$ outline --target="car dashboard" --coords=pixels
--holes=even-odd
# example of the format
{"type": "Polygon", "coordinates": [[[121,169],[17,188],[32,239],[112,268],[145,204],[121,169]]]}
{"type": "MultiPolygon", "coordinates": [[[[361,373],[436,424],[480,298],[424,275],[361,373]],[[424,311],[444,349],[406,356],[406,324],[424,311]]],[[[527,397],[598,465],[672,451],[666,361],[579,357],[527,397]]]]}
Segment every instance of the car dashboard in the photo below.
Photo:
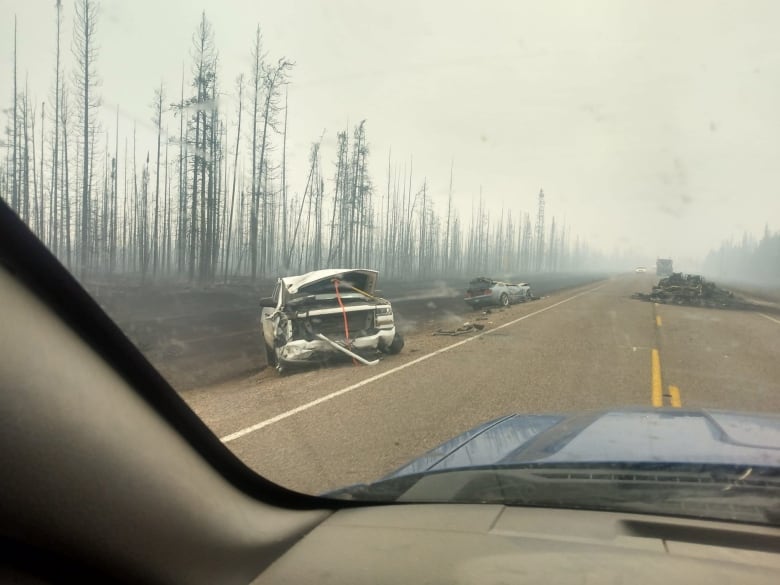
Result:
{"type": "Polygon", "coordinates": [[[780,568],[780,530],[769,528],[655,516],[576,510],[508,507],[496,505],[409,505],[340,510],[323,522],[253,582],[258,583],[418,583],[437,584],[462,583],[477,584],[526,583],[607,583],[666,584],[674,582],[697,583],[774,583],[780,568]]]}

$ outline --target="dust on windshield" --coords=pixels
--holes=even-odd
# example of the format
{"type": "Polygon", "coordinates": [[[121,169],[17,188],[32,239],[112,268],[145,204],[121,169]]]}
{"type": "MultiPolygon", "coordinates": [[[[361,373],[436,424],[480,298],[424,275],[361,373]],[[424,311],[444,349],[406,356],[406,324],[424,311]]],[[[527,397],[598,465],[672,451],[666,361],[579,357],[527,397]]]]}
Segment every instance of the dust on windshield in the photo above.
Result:
{"type": "Polygon", "coordinates": [[[3,80],[0,196],[76,277],[218,437],[257,472],[292,489],[317,494],[387,478],[401,468],[448,467],[448,444],[475,465],[498,466],[511,453],[537,465],[579,457],[608,464],[620,456],[612,420],[628,421],[649,462],[732,465],[738,479],[758,462],[777,467],[780,384],[780,170],[777,4],[773,2],[667,3],[397,2],[387,4],[308,1],[274,5],[206,0],[196,7],[166,3],[77,0],[38,4],[14,0],[5,4],[0,67],[3,80]],[[702,411],[746,412],[745,425],[727,426],[702,411]],[[302,282],[330,275],[279,300],[280,279],[302,282]],[[559,422],[543,429],[519,422],[532,415],[559,422]],[[362,278],[354,270],[377,271],[377,280],[362,278]]]}

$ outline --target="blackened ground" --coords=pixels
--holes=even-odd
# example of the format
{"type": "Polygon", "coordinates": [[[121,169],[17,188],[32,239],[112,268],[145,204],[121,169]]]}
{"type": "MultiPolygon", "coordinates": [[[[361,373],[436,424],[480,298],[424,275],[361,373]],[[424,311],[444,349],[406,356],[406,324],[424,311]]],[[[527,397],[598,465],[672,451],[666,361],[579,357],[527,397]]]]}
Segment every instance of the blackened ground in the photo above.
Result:
{"type": "MultiPolygon", "coordinates": [[[[215,285],[207,288],[182,286],[177,284],[144,286],[94,284],[88,287],[91,293],[158,370],[179,390],[204,386],[261,370],[267,366],[259,318],[259,298],[270,295],[274,282],[267,280],[254,285],[215,285]]],[[[398,330],[402,333],[434,330],[442,326],[457,326],[481,314],[481,310],[472,310],[463,300],[463,292],[467,287],[469,278],[448,278],[426,282],[414,281],[381,282],[379,294],[392,302],[398,330]]],[[[529,282],[534,295],[540,296],[602,279],[605,274],[543,274],[504,279],[529,282]]]]}

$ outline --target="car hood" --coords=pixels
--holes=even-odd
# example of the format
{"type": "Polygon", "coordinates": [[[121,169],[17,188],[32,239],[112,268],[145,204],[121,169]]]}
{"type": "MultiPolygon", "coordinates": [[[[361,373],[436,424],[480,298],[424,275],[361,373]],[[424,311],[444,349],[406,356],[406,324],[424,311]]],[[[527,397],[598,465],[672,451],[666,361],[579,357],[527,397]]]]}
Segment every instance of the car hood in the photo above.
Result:
{"type": "Polygon", "coordinates": [[[780,416],[707,410],[656,409],[604,410],[579,414],[511,415],[487,422],[448,441],[392,473],[385,479],[415,474],[485,466],[508,467],[530,464],[645,463],[663,463],[764,466],[780,467],[780,416]]]}
{"type": "Polygon", "coordinates": [[[295,294],[305,290],[306,287],[336,278],[342,281],[354,283],[354,286],[369,294],[373,294],[376,286],[378,271],[369,269],[325,269],[307,273],[302,275],[285,277],[281,279],[283,284],[290,294],[295,294]]]}

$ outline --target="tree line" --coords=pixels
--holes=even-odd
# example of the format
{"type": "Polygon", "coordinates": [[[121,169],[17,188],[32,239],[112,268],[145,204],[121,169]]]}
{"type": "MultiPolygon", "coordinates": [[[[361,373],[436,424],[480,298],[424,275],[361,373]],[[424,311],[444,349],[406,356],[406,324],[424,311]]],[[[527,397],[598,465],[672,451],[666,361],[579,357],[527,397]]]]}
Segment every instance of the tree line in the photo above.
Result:
{"type": "Polygon", "coordinates": [[[373,267],[392,279],[449,274],[516,274],[532,271],[562,271],[580,268],[596,257],[590,248],[555,218],[545,223],[542,193],[535,214],[506,210],[491,213],[481,193],[473,197],[470,213],[465,215],[453,202],[453,169],[446,206],[434,202],[428,178],[415,172],[412,159],[400,161],[388,154],[387,175],[377,184],[369,171],[371,150],[366,119],[337,133],[335,160],[323,161],[322,136],[311,143],[304,192],[289,193],[287,170],[288,89],[295,64],[287,58],[268,59],[259,24],[248,44],[252,67],[231,84],[221,79],[214,30],[204,12],[192,36],[189,71],[185,71],[175,97],[162,84],[151,92],[150,114],[157,142],[138,156],[135,126],[120,139],[119,114],[112,123],[100,119],[97,34],[100,11],[95,0],[76,0],[71,45],[74,67],[68,73],[62,70],[62,1],[57,0],[53,16],[56,45],[52,96],[39,102],[19,82],[16,17],[13,34],[13,94],[5,134],[6,155],[0,166],[0,194],[69,269],[86,278],[128,274],[145,281],[173,278],[202,283],[255,279],[328,267],[373,267]],[[228,91],[237,97],[235,111],[228,112],[218,98],[228,91]]]}
{"type": "Polygon", "coordinates": [[[739,242],[729,241],[724,241],[718,249],[711,250],[706,257],[703,266],[703,271],[708,275],[729,280],[738,280],[775,285],[780,284],[780,232],[771,232],[767,225],[760,240],[745,233],[739,242]]]}

